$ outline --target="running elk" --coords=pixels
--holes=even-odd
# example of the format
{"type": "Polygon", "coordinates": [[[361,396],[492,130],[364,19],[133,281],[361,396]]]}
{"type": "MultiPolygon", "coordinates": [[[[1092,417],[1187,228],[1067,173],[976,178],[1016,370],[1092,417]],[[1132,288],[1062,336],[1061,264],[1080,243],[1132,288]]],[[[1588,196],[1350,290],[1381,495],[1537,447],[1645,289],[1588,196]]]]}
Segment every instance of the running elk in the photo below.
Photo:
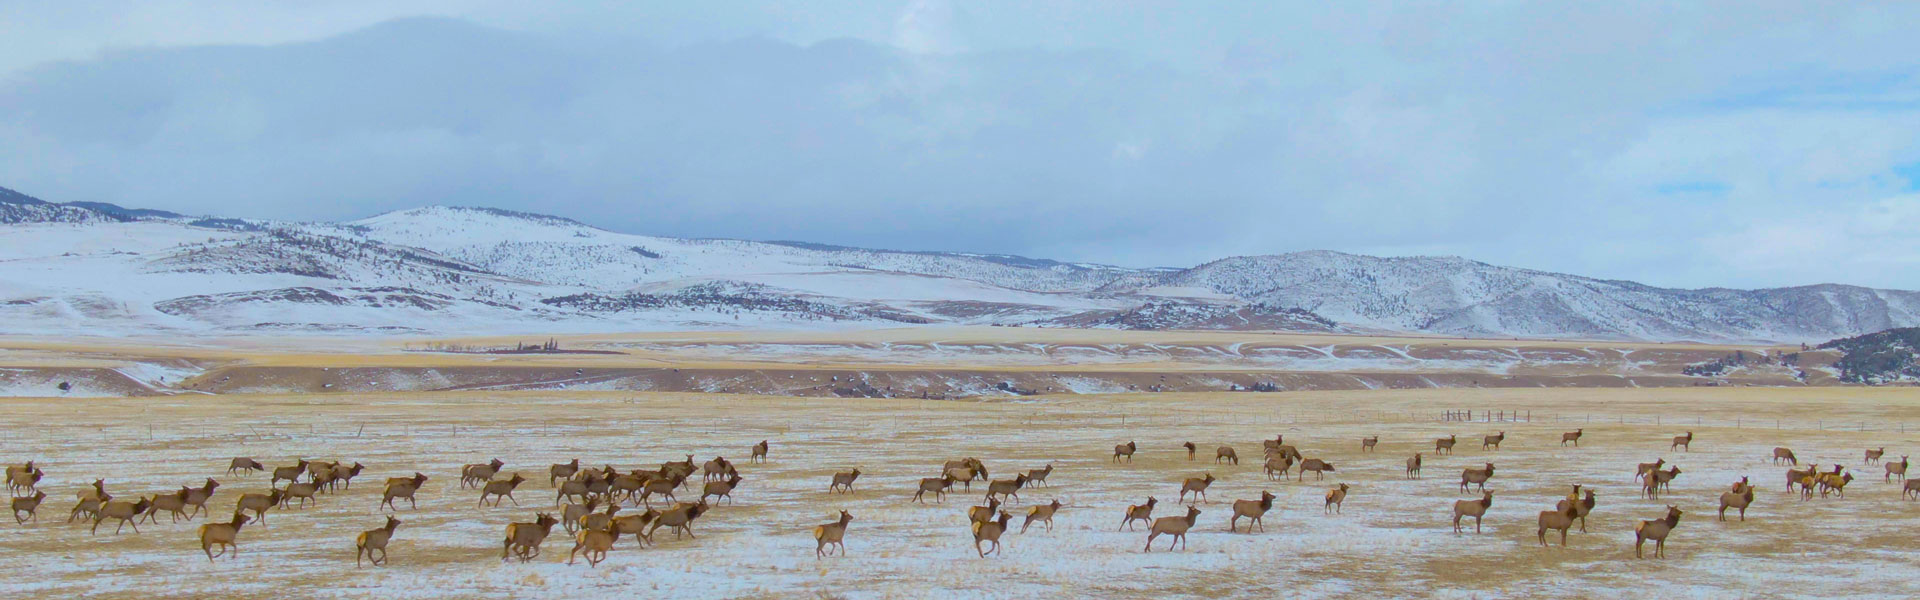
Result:
{"type": "Polygon", "coordinates": [[[1656,542],[1656,558],[1664,558],[1664,544],[1667,538],[1680,521],[1682,511],[1675,506],[1669,505],[1667,515],[1662,518],[1654,520],[1644,520],[1635,525],[1634,530],[1636,539],[1635,548],[1636,558],[1643,558],[1642,549],[1645,541],[1652,540],[1656,542]]]}
{"type": "Polygon", "coordinates": [[[237,558],[237,535],[243,525],[250,521],[247,517],[237,511],[229,523],[210,523],[201,525],[198,530],[198,536],[205,552],[211,563],[217,556],[226,555],[231,548],[233,557],[237,558]],[[211,548],[216,545],[222,546],[222,551],[217,554],[212,552],[211,548]]]}
{"type": "Polygon", "coordinates": [[[412,509],[417,509],[415,494],[429,478],[423,474],[416,472],[413,477],[392,478],[388,479],[383,494],[382,505],[397,512],[397,508],[392,502],[397,498],[404,498],[408,500],[412,509]]]}
{"type": "Polygon", "coordinates": [[[609,529],[584,529],[576,532],[576,542],[570,550],[567,562],[568,566],[574,564],[576,556],[584,555],[590,566],[597,568],[598,562],[604,561],[608,552],[612,549],[618,537],[618,533],[609,529]]]}
{"type": "Polygon", "coordinates": [[[395,531],[403,522],[389,515],[383,527],[364,531],[356,537],[356,567],[360,566],[362,555],[375,566],[381,566],[385,564],[387,559],[387,546],[395,531]],[[373,555],[376,550],[380,553],[378,559],[373,555]]]}
{"type": "Polygon", "coordinates": [[[301,475],[305,474],[310,463],[304,459],[299,459],[295,465],[280,467],[275,468],[272,473],[272,478],[270,481],[270,486],[277,486],[280,481],[286,481],[290,482],[297,481],[301,475]]]}
{"type": "Polygon", "coordinates": [[[1277,475],[1279,479],[1284,480],[1294,464],[1291,458],[1283,456],[1268,458],[1262,467],[1270,481],[1277,475]]]}
{"type": "Polygon", "coordinates": [[[830,546],[838,548],[841,555],[845,556],[844,537],[848,526],[853,519],[849,512],[842,510],[837,521],[816,526],[812,531],[817,543],[816,552],[816,559],[832,554],[830,546]]]}
{"type": "Polygon", "coordinates": [[[1184,516],[1173,516],[1156,519],[1151,523],[1149,536],[1143,551],[1150,552],[1152,540],[1163,534],[1172,536],[1167,550],[1171,551],[1176,543],[1180,545],[1182,549],[1186,549],[1186,534],[1196,522],[1201,510],[1195,507],[1188,507],[1188,513],[1184,516]]]}
{"type": "Polygon", "coordinates": [[[121,522],[116,526],[115,535],[119,534],[123,526],[132,525],[135,532],[139,533],[135,518],[145,513],[152,505],[152,500],[143,498],[135,502],[119,501],[109,501],[102,505],[95,517],[91,532],[96,533],[99,526],[105,519],[117,519],[121,522]]]}
{"type": "Polygon", "coordinates": [[[255,514],[254,520],[265,526],[265,512],[270,509],[281,504],[284,497],[284,492],[278,489],[270,488],[269,492],[262,494],[243,494],[236,503],[236,515],[251,511],[255,514]]]}
{"type": "Polygon", "coordinates": [[[1053,463],[1048,463],[1043,469],[1035,469],[1027,471],[1028,486],[1033,487],[1043,487],[1048,486],[1047,479],[1049,475],[1053,472],[1054,468],[1053,463]]]}
{"type": "Polygon", "coordinates": [[[998,495],[1004,499],[1009,497],[1013,500],[1019,500],[1018,492],[1027,482],[1026,474],[1017,474],[1013,480],[997,480],[990,483],[987,494],[991,496],[998,495]]]}
{"type": "Polygon", "coordinates": [[[516,472],[512,477],[506,480],[490,481],[486,482],[482,489],[482,493],[476,507],[485,506],[486,500],[490,497],[494,497],[493,506],[498,507],[502,498],[510,500],[518,507],[517,500],[511,495],[517,487],[527,479],[516,472]]]}
{"type": "Polygon", "coordinates": [[[861,474],[860,469],[854,468],[850,472],[836,473],[832,476],[832,480],[830,484],[830,492],[836,491],[840,491],[844,493],[851,493],[852,486],[861,474]]]}
{"type": "Polygon", "coordinates": [[[502,460],[495,458],[484,464],[473,464],[463,465],[461,472],[461,488],[482,487],[494,477],[505,464],[502,460]]]}
{"type": "Polygon", "coordinates": [[[694,537],[691,527],[691,523],[708,510],[708,505],[701,503],[680,504],[661,512],[659,516],[654,520],[646,535],[647,539],[652,539],[652,533],[662,526],[668,526],[674,533],[677,540],[683,530],[689,538],[694,537]]]}
{"type": "Polygon", "coordinates": [[[1000,511],[996,520],[972,522],[971,528],[977,552],[982,559],[988,554],[999,553],[1002,547],[999,539],[1007,529],[1011,516],[1005,511],[1000,511]],[[981,542],[989,542],[991,546],[989,550],[982,551],[981,542]]]}
{"type": "Polygon", "coordinates": [[[991,519],[1000,509],[1001,504],[999,500],[995,499],[991,496],[986,496],[987,505],[983,506],[973,506],[969,508],[968,513],[970,522],[983,522],[991,519]]]}
{"type": "Polygon", "coordinates": [[[1209,473],[1200,478],[1189,478],[1184,481],[1182,489],[1180,493],[1180,502],[1185,502],[1185,498],[1188,493],[1193,493],[1196,499],[1202,502],[1206,502],[1205,498],[1206,490],[1216,479],[1209,473]]]}
{"type": "Polygon", "coordinates": [[[46,492],[36,490],[32,496],[11,498],[11,506],[17,523],[23,524],[29,520],[37,521],[37,509],[47,496],[46,492]],[[22,513],[26,514],[23,518],[22,513]]]}
{"type": "Polygon", "coordinates": [[[577,457],[572,459],[569,463],[553,464],[549,466],[550,483],[550,487],[554,486],[558,480],[571,479],[580,471],[580,461],[577,457]]]}
{"type": "Polygon", "coordinates": [[[1472,516],[1476,523],[1475,530],[1477,535],[1481,530],[1481,522],[1486,512],[1493,502],[1493,491],[1483,491],[1483,498],[1478,500],[1461,500],[1454,503],[1452,520],[1455,533],[1463,533],[1462,521],[1464,517],[1472,516]]]}
{"type": "Polygon", "coordinates": [[[1151,514],[1157,504],[1157,499],[1150,496],[1144,504],[1138,505],[1129,505],[1123,513],[1123,522],[1122,527],[1116,530],[1127,529],[1135,521],[1144,521],[1151,525],[1152,521],[1151,514]]]}
{"type": "Polygon", "coordinates": [[[924,503],[923,496],[929,492],[935,493],[937,502],[944,502],[944,495],[954,482],[953,475],[943,475],[937,478],[925,478],[921,479],[919,486],[912,498],[912,502],[924,503]]]}
{"type": "Polygon", "coordinates": [[[716,501],[723,498],[728,504],[732,504],[731,492],[735,490],[744,478],[737,472],[732,472],[726,480],[708,482],[704,484],[700,501],[704,503],[709,496],[716,497],[716,501]]]}
{"type": "Polygon", "coordinates": [[[538,556],[541,544],[549,535],[553,526],[559,522],[548,513],[537,513],[533,523],[517,522],[507,525],[503,542],[502,560],[506,560],[510,555],[519,558],[521,562],[527,562],[538,556]]]}
{"type": "Polygon", "coordinates": [[[1053,527],[1053,518],[1059,509],[1067,505],[1061,503],[1057,498],[1050,503],[1031,507],[1025,518],[1021,532],[1024,534],[1030,526],[1036,522],[1044,523],[1046,531],[1051,531],[1053,527]]]}

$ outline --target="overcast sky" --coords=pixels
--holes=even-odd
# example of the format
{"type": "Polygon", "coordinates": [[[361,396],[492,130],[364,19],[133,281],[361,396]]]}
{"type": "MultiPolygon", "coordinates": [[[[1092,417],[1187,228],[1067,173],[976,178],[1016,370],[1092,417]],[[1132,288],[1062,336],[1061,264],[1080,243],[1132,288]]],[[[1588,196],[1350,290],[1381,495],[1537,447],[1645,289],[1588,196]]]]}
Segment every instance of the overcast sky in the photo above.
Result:
{"type": "Polygon", "coordinates": [[[1753,287],[1833,282],[1920,289],[1920,3],[1452,3],[1388,9],[1379,3],[887,2],[724,2],[222,1],[0,2],[0,185],[53,201],[99,201],[201,214],[333,221],[428,204],[480,205],[550,213],[634,233],[798,240],[885,248],[984,251],[1140,266],[1186,266],[1225,256],[1325,249],[1384,255],[1451,254],[1496,263],[1683,287],[1753,287]]]}

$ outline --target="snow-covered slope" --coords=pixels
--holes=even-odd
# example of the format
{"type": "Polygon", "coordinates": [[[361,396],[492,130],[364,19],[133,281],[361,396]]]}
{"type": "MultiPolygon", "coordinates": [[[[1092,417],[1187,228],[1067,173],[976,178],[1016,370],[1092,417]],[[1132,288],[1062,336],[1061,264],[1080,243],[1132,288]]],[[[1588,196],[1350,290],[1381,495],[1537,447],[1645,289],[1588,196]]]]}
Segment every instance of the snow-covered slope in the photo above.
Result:
{"type": "Polygon", "coordinates": [[[1793,341],[1818,340],[1920,324],[1920,293],[1832,285],[1760,290],[1678,290],[1496,266],[1450,257],[1379,258],[1322,251],[1224,259],[1189,269],[1131,269],[998,255],[874,250],[803,243],[677,238],[618,233],[557,217],[481,208],[425,207],[341,223],[295,223],[193,217],[100,204],[48,203],[0,187],[0,333],[212,333],[253,331],[491,333],[723,327],[895,326],[926,323],[1013,324],[1077,327],[1399,331],[1484,336],[1793,341]]]}

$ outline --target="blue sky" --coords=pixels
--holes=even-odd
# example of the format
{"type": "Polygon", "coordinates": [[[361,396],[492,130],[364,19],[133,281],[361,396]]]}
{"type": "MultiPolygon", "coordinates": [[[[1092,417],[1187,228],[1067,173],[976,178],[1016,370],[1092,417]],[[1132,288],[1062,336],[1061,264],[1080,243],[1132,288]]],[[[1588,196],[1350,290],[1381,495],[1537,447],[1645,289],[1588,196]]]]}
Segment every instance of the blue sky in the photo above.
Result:
{"type": "Polygon", "coordinates": [[[301,219],[342,219],[426,204],[483,205],[558,214],[625,231],[1006,253],[1141,266],[1189,265],[1224,256],[1324,249],[1386,255],[1453,254],[1483,261],[1682,287],[1753,287],[1836,282],[1920,290],[1920,35],[1920,4],[1710,3],[1440,3],[856,2],[302,2],[183,1],[0,3],[0,184],[51,200],[104,201],[194,213],[301,219]]]}

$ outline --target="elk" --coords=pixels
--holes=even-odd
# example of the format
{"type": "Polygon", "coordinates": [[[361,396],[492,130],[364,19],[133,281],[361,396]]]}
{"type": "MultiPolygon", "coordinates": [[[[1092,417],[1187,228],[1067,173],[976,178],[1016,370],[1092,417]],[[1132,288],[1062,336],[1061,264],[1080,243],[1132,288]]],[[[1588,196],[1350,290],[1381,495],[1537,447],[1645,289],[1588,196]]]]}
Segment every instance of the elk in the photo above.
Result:
{"type": "Polygon", "coordinates": [[[383,566],[387,560],[387,546],[395,531],[402,522],[391,516],[387,516],[385,526],[361,532],[356,538],[356,567],[360,567],[362,555],[375,566],[383,566]],[[379,551],[379,556],[376,560],[374,551],[379,551]]]}
{"type": "Polygon", "coordinates": [[[983,506],[973,506],[968,509],[968,514],[970,522],[983,522],[991,519],[1000,509],[1001,502],[991,496],[986,496],[987,505],[983,506]]]}
{"type": "Polygon", "coordinates": [[[1263,440],[1262,443],[1264,449],[1269,453],[1274,451],[1284,444],[1284,434],[1277,434],[1274,440],[1263,440]]]}
{"type": "Polygon", "coordinates": [[[1152,540],[1163,534],[1172,536],[1167,550],[1171,551],[1176,543],[1184,550],[1186,546],[1186,534],[1197,521],[1197,517],[1202,513],[1199,508],[1189,506],[1186,516],[1172,516],[1155,519],[1151,524],[1149,535],[1143,551],[1150,552],[1152,540]]]}
{"type": "Polygon", "coordinates": [[[951,475],[959,482],[970,491],[970,482],[976,479],[987,481],[989,477],[988,472],[983,463],[976,458],[969,457],[967,458],[948,461],[944,464],[942,472],[951,475]]]}
{"type": "Polygon", "coordinates": [[[1151,514],[1157,503],[1157,499],[1149,496],[1146,502],[1140,505],[1129,505],[1123,514],[1123,524],[1118,530],[1126,529],[1134,521],[1146,521],[1151,526],[1151,514]]]}
{"type": "Polygon", "coordinates": [[[1298,474],[1297,480],[1303,481],[1305,472],[1312,471],[1316,473],[1316,480],[1324,480],[1324,472],[1335,472],[1336,468],[1331,464],[1317,458],[1307,459],[1300,463],[1300,471],[1298,474]]]}
{"type": "Polygon", "coordinates": [[[1239,463],[1236,452],[1232,447],[1223,445],[1216,449],[1216,464],[1220,464],[1223,460],[1229,462],[1234,465],[1238,465],[1239,463]]]}
{"type": "Polygon", "coordinates": [[[1181,445],[1187,452],[1189,462],[1196,460],[1197,446],[1189,440],[1181,445]]]}
{"type": "Polygon", "coordinates": [[[1674,466],[1665,471],[1650,471],[1644,485],[1643,492],[1643,497],[1658,499],[1660,490],[1670,487],[1670,483],[1681,471],[1678,466],[1674,466]]]}
{"type": "Polygon", "coordinates": [[[498,507],[502,497],[511,501],[518,507],[517,499],[511,496],[516,487],[527,479],[516,472],[512,477],[506,480],[489,481],[483,486],[482,491],[477,507],[485,506],[485,502],[490,496],[494,497],[493,506],[498,507]]]}
{"type": "Polygon", "coordinates": [[[331,473],[335,467],[340,465],[340,461],[316,461],[308,463],[307,470],[310,480],[314,480],[331,473]]]}
{"type": "Polygon", "coordinates": [[[1000,538],[1006,530],[1011,517],[1006,511],[1000,511],[996,520],[974,522],[971,526],[977,553],[983,558],[989,553],[999,553],[1001,549],[1000,538]],[[983,541],[991,544],[991,549],[983,551],[980,546],[983,541]]]}
{"type": "Polygon", "coordinates": [[[1494,435],[1483,436],[1483,450],[1490,448],[1497,451],[1506,434],[1503,430],[1494,435]]]}
{"type": "Polygon", "coordinates": [[[726,480],[708,482],[704,484],[700,501],[704,502],[708,496],[713,496],[719,499],[724,499],[728,504],[732,504],[731,492],[736,489],[743,480],[742,476],[737,471],[729,474],[726,480]]]}
{"type": "Polygon", "coordinates": [[[279,482],[283,480],[290,482],[297,481],[302,474],[306,473],[310,462],[304,459],[299,459],[295,465],[278,467],[273,470],[270,485],[277,487],[279,482]]]}
{"type": "Polygon", "coordinates": [[[1264,533],[1263,515],[1271,509],[1276,497],[1268,491],[1263,491],[1259,500],[1235,500],[1232,504],[1233,514],[1230,519],[1229,532],[1237,532],[1237,519],[1244,517],[1250,519],[1248,534],[1252,533],[1256,525],[1264,533]]]}
{"type": "Polygon", "coordinates": [[[837,491],[841,491],[844,493],[851,493],[852,486],[861,474],[860,469],[854,468],[850,472],[836,473],[832,476],[832,480],[830,484],[830,492],[837,491]]]}
{"type": "Polygon", "coordinates": [[[482,487],[492,479],[506,463],[495,457],[486,464],[473,464],[463,465],[461,472],[461,488],[476,487],[482,487]]]}
{"type": "Polygon", "coordinates": [[[1880,462],[1881,459],[1885,452],[1884,447],[1877,449],[1869,449],[1865,451],[1865,464],[1874,464],[1880,462]]]}
{"type": "Polygon", "coordinates": [[[397,507],[392,502],[397,498],[404,498],[409,500],[410,508],[417,509],[415,494],[429,478],[423,474],[416,472],[412,478],[389,478],[386,484],[381,505],[396,511],[397,507]]]}
{"type": "Polygon", "coordinates": [[[1132,458],[1137,448],[1137,444],[1131,440],[1129,443],[1114,446],[1114,450],[1112,462],[1119,462],[1123,456],[1129,464],[1132,462],[1132,458]]]}
{"type": "Polygon", "coordinates": [[[1675,436],[1672,440],[1670,450],[1683,448],[1690,453],[1690,444],[1694,437],[1694,432],[1688,431],[1685,435],[1679,436],[1675,436]]]}
{"type": "Polygon", "coordinates": [[[1361,451],[1366,452],[1375,451],[1379,439],[1377,435],[1372,437],[1362,438],[1361,443],[1361,451]]]}
{"type": "Polygon", "coordinates": [[[1578,512],[1575,507],[1563,500],[1561,505],[1550,511],[1539,512],[1537,538],[1541,546],[1548,546],[1545,537],[1547,531],[1551,529],[1559,531],[1563,549],[1566,545],[1567,531],[1572,527],[1574,520],[1578,518],[1578,512]]]}
{"type": "Polygon", "coordinates": [[[282,507],[295,499],[299,499],[299,508],[304,508],[308,501],[313,501],[317,504],[316,494],[319,486],[311,482],[305,483],[290,483],[284,490],[284,495],[281,502],[282,507]]]}
{"type": "Polygon", "coordinates": [[[1896,463],[1888,462],[1884,465],[1885,471],[1885,481],[1890,483],[1893,476],[1898,475],[1904,482],[1909,464],[1907,455],[1902,455],[1900,462],[1896,463]]]}
{"type": "Polygon", "coordinates": [[[1808,477],[1817,473],[1817,465],[1810,464],[1806,469],[1795,470],[1791,469],[1786,472],[1787,486],[1787,490],[1790,492],[1794,491],[1796,485],[1800,484],[1808,477]]]}
{"type": "Polygon", "coordinates": [[[1034,506],[1030,508],[1020,533],[1024,534],[1030,526],[1036,522],[1044,523],[1046,531],[1051,531],[1053,526],[1053,518],[1059,509],[1067,505],[1061,503],[1058,499],[1054,499],[1050,504],[1034,506]]]}
{"type": "Polygon", "coordinates": [[[757,444],[753,445],[750,451],[750,462],[765,462],[768,454],[769,444],[767,440],[763,440],[757,444]]]}
{"type": "Polygon", "coordinates": [[[657,494],[670,501],[678,502],[674,492],[682,480],[677,474],[674,478],[648,480],[640,492],[640,499],[643,505],[651,509],[650,497],[657,494]]]}
{"type": "Polygon", "coordinates": [[[944,502],[944,495],[955,481],[953,475],[943,475],[937,478],[925,478],[921,479],[919,487],[913,496],[912,501],[922,503],[924,494],[930,492],[935,493],[937,502],[944,502]]]}
{"type": "Polygon", "coordinates": [[[1920,479],[1912,479],[1905,482],[1902,489],[1903,498],[1910,499],[1920,499],[1920,479]]]}
{"type": "Polygon", "coordinates": [[[1452,454],[1454,446],[1457,442],[1457,436],[1451,435],[1447,438],[1436,439],[1435,444],[1435,453],[1452,454]]]}
{"type": "Polygon", "coordinates": [[[1460,485],[1461,492],[1466,492],[1467,488],[1470,484],[1477,485],[1481,491],[1485,491],[1485,483],[1494,475],[1494,464],[1489,462],[1482,468],[1469,468],[1463,469],[1460,485]]]}
{"type": "Polygon", "coordinates": [[[1638,463],[1635,478],[1636,481],[1642,480],[1650,473],[1656,471],[1665,464],[1664,458],[1661,458],[1651,463],[1638,463]]]}
{"type": "MultiPolygon", "coordinates": [[[[603,529],[607,528],[609,523],[614,519],[616,514],[621,508],[616,502],[608,505],[604,512],[589,512],[576,518],[572,528],[576,532],[603,529]]],[[[567,527],[568,523],[562,523],[563,527],[567,527]]]]}
{"type": "Polygon", "coordinates": [[[618,533],[608,529],[584,529],[577,532],[576,537],[576,542],[569,553],[567,565],[574,564],[576,556],[584,554],[591,567],[597,567],[597,563],[605,560],[607,552],[611,550],[617,540],[618,533]]]}
{"type": "Polygon", "coordinates": [[[1794,454],[1790,449],[1783,447],[1775,447],[1772,452],[1772,464],[1778,464],[1783,461],[1792,465],[1797,466],[1797,459],[1794,454]]]}
{"type": "Polygon", "coordinates": [[[558,480],[567,479],[572,479],[580,470],[580,460],[576,457],[567,463],[553,464],[549,466],[550,487],[554,486],[558,480]]]}
{"type": "Polygon", "coordinates": [[[1279,479],[1284,480],[1291,469],[1293,465],[1293,459],[1282,456],[1280,457],[1269,458],[1263,465],[1263,469],[1270,481],[1277,475],[1279,479]]]}
{"type": "Polygon", "coordinates": [[[1734,485],[1735,490],[1721,494],[1718,520],[1725,521],[1725,512],[1730,508],[1736,508],[1739,513],[1739,520],[1744,522],[1744,513],[1754,500],[1754,490],[1752,486],[1738,483],[1734,485]]]}
{"type": "Polygon", "coordinates": [[[842,510],[837,521],[815,526],[812,531],[817,543],[816,550],[816,558],[819,559],[832,554],[830,546],[839,548],[840,555],[845,556],[844,537],[848,526],[853,519],[849,512],[842,510]]]}
{"type": "Polygon", "coordinates": [[[1422,457],[1421,453],[1417,453],[1406,461],[1406,478],[1411,479],[1415,479],[1419,478],[1422,468],[1422,457]]]}
{"type": "Polygon", "coordinates": [[[78,501],[71,512],[67,522],[71,523],[75,518],[85,515],[87,519],[91,520],[98,517],[101,506],[111,499],[112,495],[106,492],[104,486],[104,480],[96,480],[90,487],[76,493],[78,501]]]}
{"type": "Polygon", "coordinates": [[[255,520],[265,527],[265,512],[270,509],[282,503],[284,496],[284,492],[278,489],[270,488],[268,493],[262,494],[243,494],[236,503],[236,514],[252,511],[255,515],[255,520]]]}
{"type": "Polygon", "coordinates": [[[1634,530],[1636,539],[1635,548],[1636,558],[1643,558],[1642,549],[1645,541],[1653,539],[1656,543],[1656,558],[1664,558],[1664,542],[1676,526],[1683,512],[1675,506],[1667,505],[1668,512],[1665,517],[1653,520],[1644,520],[1635,525],[1634,530]]]}
{"type": "Polygon", "coordinates": [[[717,458],[702,464],[703,481],[725,480],[729,476],[735,474],[737,471],[731,462],[720,456],[715,456],[717,458]]]}
{"type": "Polygon", "coordinates": [[[1827,493],[1836,493],[1839,497],[1844,498],[1844,487],[1854,479],[1851,473],[1838,476],[1831,474],[1825,474],[1818,483],[1821,485],[1823,498],[1827,493]]]}
{"type": "Polygon", "coordinates": [[[1561,500],[1556,506],[1556,510],[1562,510],[1570,507],[1576,510],[1576,516],[1580,521],[1581,532],[1586,533],[1586,519],[1596,504],[1595,494],[1590,488],[1584,491],[1584,498],[1577,498],[1580,486],[1576,485],[1576,494],[1570,496],[1566,499],[1561,500]]]}
{"type": "Polygon", "coordinates": [[[1266,452],[1266,456],[1270,459],[1277,456],[1287,458],[1297,462],[1303,459],[1302,455],[1295,446],[1289,445],[1279,445],[1270,449],[1266,452]]]}
{"type": "Polygon", "coordinates": [[[351,489],[351,480],[358,476],[364,469],[364,465],[358,462],[350,466],[336,464],[329,474],[328,484],[330,491],[334,484],[341,483],[345,484],[346,489],[351,489]]]}
{"type": "Polygon", "coordinates": [[[1027,475],[1018,473],[1015,478],[1010,480],[998,480],[990,482],[987,494],[991,496],[997,495],[1017,501],[1019,500],[1018,492],[1027,482],[1027,475]]]}
{"type": "Polygon", "coordinates": [[[22,524],[30,520],[37,522],[37,508],[48,495],[43,491],[36,490],[32,496],[11,498],[11,507],[17,522],[22,524]],[[24,518],[21,513],[27,514],[24,518]]]}
{"type": "Polygon", "coordinates": [[[237,535],[243,525],[250,521],[247,517],[237,511],[230,522],[224,523],[210,523],[201,525],[198,529],[198,536],[211,564],[217,556],[228,555],[228,550],[232,549],[232,556],[237,558],[237,535]],[[222,546],[222,550],[219,554],[212,553],[211,548],[216,545],[222,546]]]}
{"type": "Polygon", "coordinates": [[[570,534],[577,533],[580,519],[587,515],[597,511],[599,498],[589,498],[583,503],[570,503],[563,507],[560,523],[570,534]]]}
{"type": "Polygon", "coordinates": [[[1452,520],[1455,533],[1463,533],[1462,518],[1470,516],[1476,520],[1475,533],[1481,533],[1481,522],[1486,512],[1493,502],[1493,491],[1483,491],[1483,498],[1478,500],[1461,500],[1454,503],[1452,520]]]}
{"type": "Polygon", "coordinates": [[[651,539],[646,535],[645,531],[648,525],[658,520],[662,513],[653,509],[648,509],[638,515],[614,517],[609,523],[607,528],[608,532],[615,535],[626,534],[633,534],[636,540],[636,546],[643,547],[651,544],[651,539]]]}
{"type": "Polygon", "coordinates": [[[593,496],[589,492],[589,481],[582,479],[571,479],[559,482],[556,492],[555,505],[559,505],[563,499],[573,499],[577,501],[583,501],[593,496]]]}
{"type": "Polygon", "coordinates": [[[648,539],[652,539],[652,533],[662,526],[668,526],[674,532],[677,540],[683,530],[689,538],[694,537],[691,528],[691,523],[708,510],[708,506],[703,503],[677,505],[661,513],[658,518],[654,520],[647,534],[648,539]]]}
{"type": "Polygon", "coordinates": [[[120,520],[114,533],[118,536],[123,526],[132,525],[136,534],[139,533],[135,519],[146,512],[152,505],[152,500],[143,498],[135,502],[119,501],[109,501],[102,505],[96,514],[91,532],[97,534],[98,527],[105,520],[111,518],[120,520]]]}
{"type": "Polygon", "coordinates": [[[1584,431],[1583,427],[1573,432],[1566,432],[1562,434],[1561,442],[1564,447],[1567,443],[1572,442],[1576,447],[1580,446],[1579,441],[1583,435],[1584,431]]]}
{"type": "Polygon", "coordinates": [[[1204,477],[1196,478],[1189,478],[1184,481],[1182,489],[1180,493],[1180,502],[1185,502],[1185,498],[1188,493],[1193,493],[1196,499],[1205,503],[1205,490],[1216,480],[1210,473],[1206,473],[1204,477]]]}
{"type": "Polygon", "coordinates": [[[157,514],[163,511],[171,512],[172,522],[177,523],[185,513],[186,501],[190,488],[183,486],[179,491],[168,494],[159,494],[154,496],[144,514],[146,520],[157,524],[157,514]]]}
{"type": "Polygon", "coordinates": [[[511,554],[523,562],[527,562],[538,556],[542,542],[547,538],[557,521],[554,517],[546,513],[537,513],[535,521],[531,523],[517,522],[507,525],[503,542],[503,562],[511,554]]]}
{"type": "Polygon", "coordinates": [[[245,475],[252,471],[262,471],[266,468],[263,464],[249,457],[236,457],[231,460],[228,472],[229,475],[245,475]]]}
{"type": "Polygon", "coordinates": [[[1028,485],[1032,487],[1041,487],[1048,486],[1047,478],[1054,469],[1053,463],[1048,463],[1043,469],[1035,469],[1027,471],[1028,485]]]}
{"type": "Polygon", "coordinates": [[[209,477],[200,488],[186,488],[187,492],[184,504],[195,507],[193,513],[187,515],[188,520],[206,510],[205,505],[211,498],[215,489],[219,487],[220,483],[209,477]]]}
{"type": "Polygon", "coordinates": [[[1332,514],[1336,514],[1340,513],[1343,503],[1347,496],[1350,489],[1348,484],[1340,483],[1337,488],[1331,489],[1325,495],[1325,508],[1327,513],[1332,514]]]}
{"type": "Polygon", "coordinates": [[[44,478],[44,472],[35,465],[34,461],[28,461],[22,466],[9,466],[6,473],[8,489],[10,493],[18,494],[22,491],[37,491],[37,483],[44,478]]]}

